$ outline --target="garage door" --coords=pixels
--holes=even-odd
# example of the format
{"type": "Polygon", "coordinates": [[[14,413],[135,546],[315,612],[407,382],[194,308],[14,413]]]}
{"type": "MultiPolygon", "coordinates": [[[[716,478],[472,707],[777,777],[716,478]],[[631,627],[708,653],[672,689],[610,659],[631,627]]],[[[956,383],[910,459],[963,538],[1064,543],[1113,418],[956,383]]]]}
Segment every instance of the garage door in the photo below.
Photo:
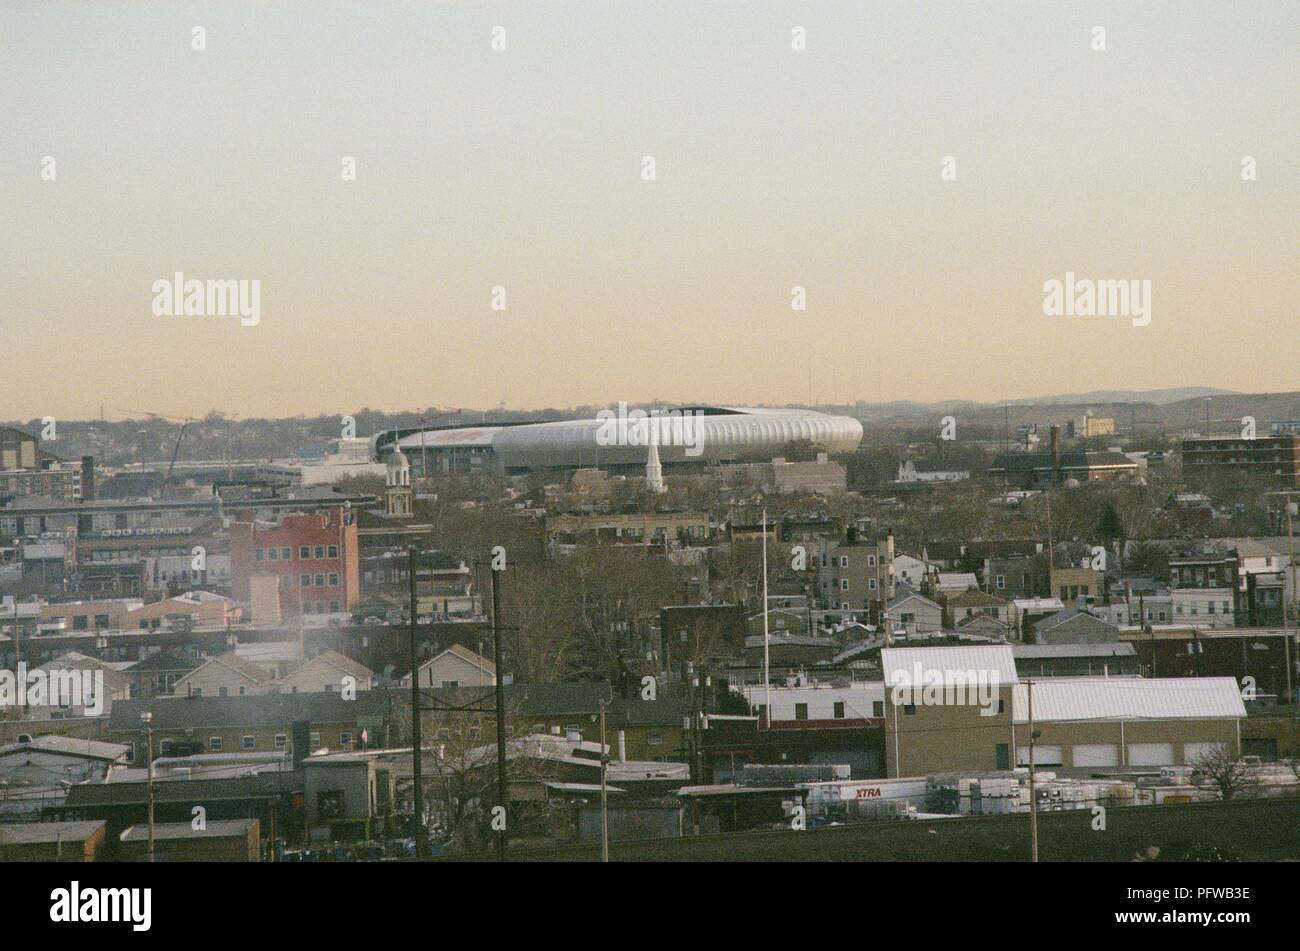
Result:
{"type": "Polygon", "coordinates": [[[1128,749],[1128,764],[1136,766],[1167,765],[1174,765],[1173,748],[1173,743],[1154,743],[1152,744],[1129,744],[1128,749]]]}
{"type": "MultiPolygon", "coordinates": [[[[1063,766],[1062,746],[1036,745],[1034,749],[1034,767],[1063,766]]],[[[1018,766],[1029,766],[1029,746],[1018,747],[1018,766]]]]}
{"type": "Polygon", "coordinates": [[[1118,766],[1118,744],[1089,744],[1087,745],[1076,745],[1072,747],[1072,766],[1077,767],[1099,767],[1118,766]]]}
{"type": "Polygon", "coordinates": [[[1213,743],[1185,743],[1183,747],[1183,765],[1195,765],[1204,757],[1210,755],[1219,750],[1221,744],[1213,743]]]}

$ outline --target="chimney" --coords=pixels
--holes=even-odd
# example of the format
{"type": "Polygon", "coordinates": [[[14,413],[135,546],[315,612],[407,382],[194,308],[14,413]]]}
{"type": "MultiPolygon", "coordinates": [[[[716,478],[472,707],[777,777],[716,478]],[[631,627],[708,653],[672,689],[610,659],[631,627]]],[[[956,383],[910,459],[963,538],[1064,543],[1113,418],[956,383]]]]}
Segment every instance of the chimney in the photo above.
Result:
{"type": "Polygon", "coordinates": [[[1050,429],[1050,447],[1052,458],[1052,484],[1059,484],[1060,480],[1060,429],[1058,425],[1053,424],[1050,429]]]}

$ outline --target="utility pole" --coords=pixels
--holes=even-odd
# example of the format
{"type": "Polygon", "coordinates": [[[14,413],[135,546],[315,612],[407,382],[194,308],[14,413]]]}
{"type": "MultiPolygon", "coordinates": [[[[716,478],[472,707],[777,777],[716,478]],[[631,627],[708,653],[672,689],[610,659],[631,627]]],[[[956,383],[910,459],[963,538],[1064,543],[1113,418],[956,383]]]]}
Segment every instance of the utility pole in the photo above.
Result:
{"type": "Polygon", "coordinates": [[[146,738],[147,782],[147,821],[148,827],[147,850],[147,861],[152,864],[155,860],[155,822],[154,799],[154,780],[152,750],[152,735],[151,724],[153,716],[152,711],[143,711],[140,717],[145,724],[146,738]]]}
{"type": "MultiPolygon", "coordinates": [[[[1295,725],[1296,707],[1294,689],[1291,682],[1291,657],[1294,657],[1296,629],[1300,629],[1300,616],[1296,612],[1296,537],[1291,525],[1291,491],[1281,497],[1287,508],[1287,549],[1290,553],[1291,569],[1291,625],[1287,635],[1287,704],[1291,709],[1291,722],[1295,725]]],[[[1283,592],[1282,605],[1282,620],[1286,622],[1287,608],[1286,592],[1283,592]]]]}
{"type": "Polygon", "coordinates": [[[1028,703],[1029,739],[1029,781],[1030,803],[1031,857],[1031,862],[1038,863],[1038,840],[1035,768],[1035,742],[1037,735],[1034,725],[1032,693],[1033,681],[1031,679],[1026,681],[1028,703]]]}
{"type": "MultiPolygon", "coordinates": [[[[491,572],[492,618],[494,653],[495,706],[497,747],[498,803],[506,812],[506,823],[497,838],[498,861],[504,862],[508,860],[509,814],[505,721],[505,706],[500,625],[500,588],[497,575],[502,569],[493,568],[491,572]]],[[[604,775],[604,767],[602,763],[602,784],[604,775]]]]}
{"type": "Polygon", "coordinates": [[[767,557],[767,523],[765,507],[762,511],[762,533],[763,547],[762,551],[763,595],[763,618],[764,640],[763,675],[765,690],[765,728],[771,730],[771,720],[769,656],[768,582],[767,557]]]}
{"type": "Polygon", "coordinates": [[[609,858],[607,783],[607,770],[609,759],[608,748],[606,742],[606,703],[603,697],[600,701],[601,759],[600,782],[601,806],[602,863],[608,863],[609,858]]]}
{"type": "Polygon", "coordinates": [[[427,858],[427,843],[425,834],[422,771],[421,705],[418,680],[419,672],[417,641],[416,546],[412,545],[408,548],[408,564],[410,627],[411,698],[412,728],[414,829],[417,858],[427,858]]]}

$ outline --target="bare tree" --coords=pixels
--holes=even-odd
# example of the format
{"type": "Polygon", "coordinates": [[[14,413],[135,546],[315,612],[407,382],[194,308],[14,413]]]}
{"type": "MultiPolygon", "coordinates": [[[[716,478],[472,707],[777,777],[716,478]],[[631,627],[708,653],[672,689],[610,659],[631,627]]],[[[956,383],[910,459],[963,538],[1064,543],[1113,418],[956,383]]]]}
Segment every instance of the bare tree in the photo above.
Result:
{"type": "Polygon", "coordinates": [[[1219,789],[1222,800],[1226,801],[1248,795],[1258,785],[1258,780],[1251,769],[1238,755],[1232,744],[1224,742],[1213,745],[1194,760],[1192,764],[1197,772],[1219,789]]]}

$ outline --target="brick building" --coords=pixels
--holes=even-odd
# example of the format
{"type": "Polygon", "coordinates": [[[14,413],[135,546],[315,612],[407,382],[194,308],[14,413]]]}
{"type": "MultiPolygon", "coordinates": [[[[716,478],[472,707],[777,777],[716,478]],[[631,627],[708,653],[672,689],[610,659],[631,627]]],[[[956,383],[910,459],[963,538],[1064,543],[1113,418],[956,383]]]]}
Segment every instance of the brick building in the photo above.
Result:
{"type": "Polygon", "coordinates": [[[237,602],[248,603],[251,599],[251,577],[277,577],[281,617],[349,611],[360,601],[359,545],[357,524],[353,513],[345,508],[335,508],[321,513],[284,515],[278,524],[270,526],[254,521],[232,523],[230,530],[232,593],[237,602]]]}

